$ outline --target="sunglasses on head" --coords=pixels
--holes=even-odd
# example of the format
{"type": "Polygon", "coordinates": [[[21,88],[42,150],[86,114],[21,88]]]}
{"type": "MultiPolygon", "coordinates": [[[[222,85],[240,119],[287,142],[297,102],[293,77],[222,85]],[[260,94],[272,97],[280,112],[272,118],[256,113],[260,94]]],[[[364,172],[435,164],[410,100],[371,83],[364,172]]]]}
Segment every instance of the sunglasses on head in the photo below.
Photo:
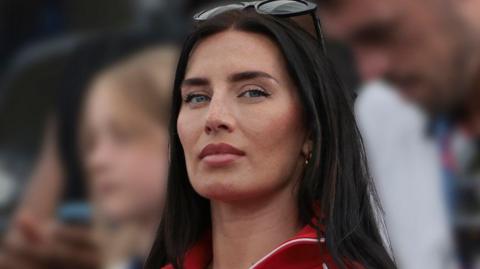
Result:
{"type": "Polygon", "coordinates": [[[304,26],[305,30],[310,33],[315,35],[323,51],[325,52],[325,44],[321,28],[320,22],[315,13],[317,5],[308,1],[298,0],[262,0],[260,1],[254,1],[225,4],[204,10],[194,15],[193,19],[198,22],[206,21],[215,16],[225,12],[236,10],[242,10],[248,8],[254,8],[257,13],[269,15],[277,17],[286,17],[291,18],[301,26],[304,26]],[[311,19],[310,26],[313,24],[314,31],[309,29],[313,28],[305,25],[305,18],[301,18],[304,15],[310,16],[311,19]]]}

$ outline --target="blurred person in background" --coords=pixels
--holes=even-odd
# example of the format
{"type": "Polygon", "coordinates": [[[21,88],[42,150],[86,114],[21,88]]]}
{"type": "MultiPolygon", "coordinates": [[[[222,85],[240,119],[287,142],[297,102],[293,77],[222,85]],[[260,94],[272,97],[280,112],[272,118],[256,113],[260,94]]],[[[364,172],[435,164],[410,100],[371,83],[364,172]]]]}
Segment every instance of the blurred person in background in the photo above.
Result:
{"type": "MultiPolygon", "coordinates": [[[[75,94],[82,84],[86,73],[103,65],[103,61],[118,53],[123,47],[132,45],[130,41],[111,34],[112,32],[141,31],[153,31],[156,37],[174,39],[183,36],[185,31],[182,9],[188,6],[189,0],[170,1],[166,0],[153,1],[149,0],[112,0],[98,1],[82,0],[60,1],[56,0],[38,1],[26,1],[6,0],[0,2],[0,89],[0,176],[0,183],[5,182],[11,187],[0,190],[0,235],[5,231],[4,227],[10,218],[12,210],[19,201],[29,174],[42,174],[45,166],[35,162],[41,150],[42,129],[47,107],[52,111],[53,89],[62,88],[58,113],[48,129],[56,128],[60,133],[58,140],[63,141],[65,136],[72,136],[74,120],[69,118],[75,111],[75,94]],[[57,77],[66,64],[63,53],[70,44],[75,48],[75,54],[83,53],[84,60],[70,60],[64,73],[74,73],[68,75],[71,82],[58,87],[57,77]],[[93,35],[100,35],[96,42],[76,42],[85,39],[89,39],[93,35]],[[91,43],[81,50],[79,43],[91,43]],[[108,46],[102,40],[112,39],[108,46]],[[106,50],[101,52],[102,43],[106,50]]],[[[60,165],[69,165],[64,171],[69,179],[76,180],[79,169],[70,164],[77,162],[71,157],[73,150],[71,141],[64,141],[59,148],[61,158],[68,159],[60,165]]],[[[84,195],[80,184],[66,184],[68,199],[82,199],[84,195]]],[[[51,203],[52,196],[47,195],[32,200],[32,204],[38,205],[51,203]]],[[[39,210],[39,215],[44,214],[43,210],[39,210]]],[[[49,131],[45,133],[58,133],[55,131],[49,131]]],[[[49,165],[55,165],[52,161],[49,165]]]]}
{"type": "MultiPolygon", "coordinates": [[[[59,254],[56,261],[69,262],[69,268],[88,268],[89,263],[97,263],[93,258],[98,256],[92,239],[88,236],[91,228],[85,227],[79,229],[70,225],[56,225],[54,230],[50,236],[42,235],[56,218],[56,210],[74,202],[81,202],[86,199],[83,189],[85,179],[84,172],[81,166],[81,155],[77,148],[78,136],[78,124],[83,96],[88,85],[97,72],[124,57],[140,50],[145,46],[155,44],[153,39],[148,35],[133,33],[118,33],[90,39],[78,46],[68,61],[69,65],[65,73],[64,82],[59,93],[55,117],[51,119],[47,129],[45,140],[38,164],[31,181],[26,190],[7,235],[7,239],[3,246],[1,259],[7,267],[10,262],[27,262],[28,259],[11,259],[19,256],[11,253],[23,253],[29,250],[26,246],[34,246],[43,237],[53,237],[60,233],[63,237],[79,238],[87,246],[86,253],[82,258],[81,252],[68,257],[68,251],[50,253],[59,254]],[[75,264],[76,259],[79,263],[89,260],[86,264],[75,264]]],[[[35,253],[36,260],[43,260],[50,254],[46,253],[35,253]]],[[[65,250],[68,245],[68,240],[56,240],[65,250]]],[[[10,268],[21,268],[21,264],[10,265],[10,268]]],[[[53,250],[54,246],[42,250],[53,250]]],[[[163,75],[154,81],[160,81],[163,75]]],[[[66,222],[62,218],[59,222],[66,222]]]]}
{"type": "MultiPolygon", "coordinates": [[[[48,112],[42,144],[28,184],[23,192],[14,216],[30,215],[39,221],[48,220],[55,217],[59,204],[81,202],[86,199],[86,191],[84,173],[81,164],[77,145],[79,120],[82,100],[91,80],[102,70],[111,66],[116,62],[145,48],[161,42],[160,38],[154,37],[149,32],[127,31],[113,33],[95,34],[90,36],[86,36],[79,40],[67,54],[63,70],[61,70],[61,76],[53,76],[49,77],[56,80],[46,85],[54,89],[39,88],[55,100],[49,102],[48,112]]],[[[11,105],[21,106],[21,103],[11,105]]],[[[37,84],[35,90],[39,91],[37,84]]]]}
{"type": "Polygon", "coordinates": [[[324,26],[329,37],[349,44],[356,58],[361,76],[366,81],[381,77],[394,86],[395,93],[385,89],[381,91],[375,90],[377,100],[360,103],[359,123],[367,123],[360,127],[367,141],[367,147],[373,156],[373,168],[383,166],[384,171],[376,174],[376,180],[381,182],[380,194],[383,198],[390,230],[395,252],[399,258],[399,264],[405,268],[447,268],[447,261],[452,254],[440,251],[442,244],[448,245],[450,240],[454,241],[458,263],[463,268],[480,268],[480,145],[480,16],[480,1],[427,0],[423,1],[407,0],[318,0],[324,26]],[[389,118],[384,116],[382,121],[376,121],[368,118],[380,119],[379,110],[365,107],[372,102],[378,106],[381,100],[388,100],[381,109],[397,116],[389,118]],[[389,134],[388,126],[410,138],[397,136],[394,141],[381,140],[389,134]],[[397,99],[396,93],[417,106],[421,112],[397,99]],[[438,228],[447,225],[452,232],[453,239],[448,235],[442,234],[443,228],[438,228]],[[425,163],[425,167],[411,165],[416,158],[425,163]],[[410,167],[420,172],[413,176],[417,182],[408,178],[411,174],[410,167]],[[404,164],[403,169],[392,169],[390,176],[387,171],[389,166],[399,168],[404,164]],[[429,220],[425,215],[432,216],[428,210],[434,211],[435,218],[429,220]],[[399,108],[396,113],[386,104],[395,104],[393,108],[399,108]],[[384,125],[380,122],[397,121],[398,125],[392,123],[384,125]],[[418,224],[415,228],[407,224],[413,221],[418,224]],[[409,143],[416,149],[408,151],[409,143]],[[417,158],[416,153],[422,154],[425,158],[417,158]],[[377,163],[383,158],[383,164],[377,163]],[[416,222],[418,218],[425,221],[416,222]]]}
{"type": "Polygon", "coordinates": [[[151,35],[143,41],[137,40],[143,38],[131,33],[124,36],[123,32],[136,32],[151,29],[157,39],[183,37],[185,29],[181,9],[185,10],[201,1],[182,0],[178,1],[125,0],[117,1],[86,1],[82,0],[64,1],[51,0],[38,2],[30,2],[8,0],[0,2],[0,37],[3,37],[0,47],[1,66],[0,109],[2,115],[0,121],[0,175],[7,174],[6,180],[14,186],[10,189],[5,188],[0,190],[0,195],[5,198],[0,200],[0,234],[12,235],[16,225],[27,229],[41,222],[48,222],[57,217],[57,209],[72,208],[64,205],[75,205],[86,206],[85,177],[78,150],[75,143],[78,139],[78,122],[79,106],[87,83],[95,73],[109,65],[116,60],[139,49],[141,41],[151,45],[151,35]],[[42,43],[56,54],[58,47],[52,44],[64,38],[72,38],[73,49],[68,48],[60,61],[48,59],[34,66],[33,74],[16,76],[15,88],[4,87],[2,70],[10,72],[11,64],[23,59],[17,59],[17,52],[28,54],[47,54],[35,49],[37,43],[42,43]],[[50,110],[48,124],[44,122],[46,107],[50,110]],[[45,135],[41,134],[37,125],[46,125],[45,135]],[[10,218],[13,222],[8,231],[3,228],[10,218]],[[56,95],[56,104],[52,105],[51,98],[54,91],[56,95]],[[13,218],[12,209],[15,203],[19,203],[13,218]],[[37,160],[32,170],[30,160],[37,160]],[[24,159],[28,160],[27,164],[23,164],[24,159]],[[31,48],[36,53],[29,53],[31,48]],[[27,174],[32,174],[29,181],[27,174]]]}
{"type": "MultiPolygon", "coordinates": [[[[159,47],[144,52],[100,74],[93,84],[86,97],[81,124],[79,145],[96,213],[98,217],[99,231],[103,240],[101,249],[105,251],[107,265],[125,262],[125,258],[138,257],[137,265],[128,268],[142,268],[143,262],[151,246],[162,211],[168,160],[168,121],[171,85],[176,58],[175,48],[159,47]]],[[[128,267],[110,267],[114,268],[126,268],[128,267]]]]}
{"type": "MultiPolygon", "coordinates": [[[[58,85],[62,78],[69,57],[74,49],[78,44],[78,38],[67,38],[36,44],[23,51],[12,60],[7,72],[3,74],[0,83],[0,169],[11,183],[11,189],[2,188],[0,192],[2,196],[7,194],[9,198],[0,202],[0,234],[3,234],[11,212],[15,207],[23,187],[32,173],[32,167],[42,144],[47,145],[47,141],[42,141],[42,131],[45,126],[45,122],[54,105],[58,85]]],[[[45,199],[46,204],[50,199],[45,199]]]]}

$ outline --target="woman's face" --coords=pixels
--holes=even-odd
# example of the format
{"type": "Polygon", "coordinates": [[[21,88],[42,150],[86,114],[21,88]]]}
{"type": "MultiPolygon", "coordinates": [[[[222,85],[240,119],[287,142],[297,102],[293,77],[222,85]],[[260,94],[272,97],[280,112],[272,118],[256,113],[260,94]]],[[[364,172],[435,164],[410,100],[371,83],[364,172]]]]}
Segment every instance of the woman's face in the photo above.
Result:
{"type": "Polygon", "coordinates": [[[233,30],[228,30],[209,37],[199,43],[190,57],[181,91],[183,101],[177,122],[178,134],[184,150],[189,178],[194,189],[201,195],[210,199],[222,201],[242,201],[268,196],[292,186],[304,163],[304,150],[306,143],[306,132],[302,115],[302,109],[297,90],[286,69],[286,64],[281,53],[274,43],[262,35],[233,30]]]}
{"type": "Polygon", "coordinates": [[[94,85],[87,97],[83,117],[81,139],[81,148],[83,159],[95,204],[102,214],[113,221],[134,220],[140,218],[149,218],[160,213],[164,195],[168,158],[168,134],[166,128],[159,123],[157,119],[147,113],[143,109],[120,93],[119,86],[113,79],[106,78],[100,79],[94,85]]]}

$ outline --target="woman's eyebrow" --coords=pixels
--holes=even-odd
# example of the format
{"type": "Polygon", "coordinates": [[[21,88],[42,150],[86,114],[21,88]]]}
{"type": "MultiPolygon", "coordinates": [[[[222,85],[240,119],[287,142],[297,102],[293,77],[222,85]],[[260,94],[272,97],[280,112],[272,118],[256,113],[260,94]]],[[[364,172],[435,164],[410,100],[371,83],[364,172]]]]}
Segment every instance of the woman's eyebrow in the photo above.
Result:
{"type": "Polygon", "coordinates": [[[229,76],[228,80],[231,82],[236,82],[258,78],[265,78],[270,79],[276,82],[277,83],[279,83],[279,81],[268,73],[260,71],[247,71],[243,72],[235,73],[229,76]]]}
{"type": "MultiPolygon", "coordinates": [[[[270,79],[276,82],[277,83],[279,83],[279,81],[268,73],[261,71],[245,71],[243,72],[235,73],[231,75],[228,77],[228,81],[233,82],[238,82],[247,80],[251,80],[257,78],[265,78],[270,79]]],[[[191,77],[193,78],[188,78],[184,79],[182,83],[182,87],[187,86],[205,86],[210,84],[210,81],[208,79],[200,77],[191,77]]]]}
{"type": "Polygon", "coordinates": [[[195,78],[188,78],[183,80],[182,85],[183,86],[204,86],[209,85],[209,80],[205,78],[197,78],[193,77],[195,78]]]}

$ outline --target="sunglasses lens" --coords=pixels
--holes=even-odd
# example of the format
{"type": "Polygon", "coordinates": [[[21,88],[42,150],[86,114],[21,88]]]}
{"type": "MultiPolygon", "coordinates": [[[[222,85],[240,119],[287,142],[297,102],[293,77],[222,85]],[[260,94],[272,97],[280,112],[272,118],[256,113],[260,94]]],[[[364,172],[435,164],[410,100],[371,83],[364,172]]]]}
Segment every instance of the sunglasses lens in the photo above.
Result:
{"type": "Polygon", "coordinates": [[[262,13],[273,15],[288,15],[294,13],[298,13],[312,10],[315,8],[315,4],[310,4],[302,1],[286,0],[278,0],[266,2],[258,6],[258,10],[262,13]]]}
{"type": "Polygon", "coordinates": [[[234,10],[241,9],[245,6],[241,4],[231,4],[223,6],[217,7],[203,11],[199,13],[194,16],[194,19],[200,21],[207,20],[219,14],[229,11],[234,10]]]}

